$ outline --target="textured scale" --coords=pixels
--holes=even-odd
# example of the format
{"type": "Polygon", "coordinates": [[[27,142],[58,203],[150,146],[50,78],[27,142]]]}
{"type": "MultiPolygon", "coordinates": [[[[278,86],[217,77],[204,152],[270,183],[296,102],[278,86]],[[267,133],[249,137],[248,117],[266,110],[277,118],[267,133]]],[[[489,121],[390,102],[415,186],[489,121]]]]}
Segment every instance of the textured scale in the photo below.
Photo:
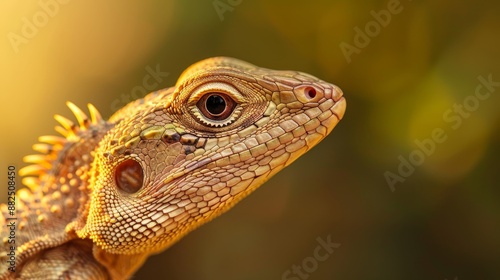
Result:
{"type": "MultiPolygon", "coordinates": [[[[104,121],[94,107],[89,105],[90,118],[80,109],[68,101],[68,106],[76,117],[77,123],[58,115],[54,116],[61,125],[55,128],[64,137],[44,136],[33,148],[41,154],[24,157],[25,161],[32,164],[19,171],[27,188],[17,192],[16,272],[8,272],[7,255],[9,251],[7,220],[10,216],[5,205],[1,207],[0,279],[127,279],[141,266],[148,256],[166,249],[189,232],[229,209],[271,177],[309,150],[330,133],[344,114],[346,103],[339,88],[305,73],[264,69],[233,58],[216,57],[198,62],[184,71],[174,87],[154,92],[142,99],[129,104],[113,115],[108,121],[104,121]],[[227,115],[207,116],[211,111],[210,105],[204,105],[206,93],[224,97],[227,115]],[[233,102],[234,107],[227,107],[227,101],[233,102]]],[[[222,113],[221,107],[214,110],[214,114],[222,113]]]]}

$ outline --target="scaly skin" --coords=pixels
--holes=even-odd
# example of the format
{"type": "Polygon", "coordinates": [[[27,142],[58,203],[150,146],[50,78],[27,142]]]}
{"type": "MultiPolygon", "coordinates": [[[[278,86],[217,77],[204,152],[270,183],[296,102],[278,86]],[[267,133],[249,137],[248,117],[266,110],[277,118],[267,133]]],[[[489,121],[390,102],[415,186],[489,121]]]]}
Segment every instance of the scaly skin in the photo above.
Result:
{"type": "Polygon", "coordinates": [[[142,99],[131,103],[116,113],[107,121],[103,121],[93,106],[89,105],[90,119],[72,103],[67,104],[77,117],[78,125],[60,116],[55,116],[62,126],[55,129],[65,137],[47,136],[39,138],[42,143],[33,147],[42,154],[27,156],[24,160],[35,164],[19,170],[29,188],[17,192],[17,212],[11,215],[6,205],[2,205],[0,221],[3,244],[0,248],[0,279],[127,279],[139,268],[149,255],[163,251],[191,231],[229,209],[271,177],[309,150],[329,134],[344,114],[346,103],[340,88],[304,73],[264,69],[233,58],[216,57],[198,62],[184,71],[174,87],[154,92],[142,99]],[[14,244],[16,257],[15,272],[9,271],[8,254],[14,244]],[[16,217],[15,244],[10,243],[8,224],[16,217]]]}

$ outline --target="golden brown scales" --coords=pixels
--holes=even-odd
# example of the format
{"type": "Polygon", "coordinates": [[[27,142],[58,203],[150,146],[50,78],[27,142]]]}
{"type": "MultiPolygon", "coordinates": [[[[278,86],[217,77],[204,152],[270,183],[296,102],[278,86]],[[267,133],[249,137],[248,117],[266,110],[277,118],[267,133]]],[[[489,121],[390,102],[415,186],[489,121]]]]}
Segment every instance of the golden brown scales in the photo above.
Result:
{"type": "Polygon", "coordinates": [[[125,279],[131,276],[149,256],[166,249],[193,229],[226,211],[272,176],[294,161],[328,135],[344,114],[346,103],[339,88],[305,73],[290,71],[277,71],[258,67],[233,58],[217,57],[198,62],[183,72],[174,87],[154,92],[142,99],[129,104],[113,115],[108,121],[104,121],[93,106],[89,105],[90,118],[72,103],[67,103],[77,120],[77,124],[61,116],[54,117],[62,125],[55,129],[65,137],[45,136],[34,147],[40,154],[25,157],[25,161],[34,164],[19,170],[28,189],[21,189],[17,194],[17,212],[11,216],[6,205],[2,205],[0,218],[2,245],[0,252],[0,279],[125,279]],[[8,225],[15,216],[15,272],[9,271],[8,254],[11,250],[8,225]]]}

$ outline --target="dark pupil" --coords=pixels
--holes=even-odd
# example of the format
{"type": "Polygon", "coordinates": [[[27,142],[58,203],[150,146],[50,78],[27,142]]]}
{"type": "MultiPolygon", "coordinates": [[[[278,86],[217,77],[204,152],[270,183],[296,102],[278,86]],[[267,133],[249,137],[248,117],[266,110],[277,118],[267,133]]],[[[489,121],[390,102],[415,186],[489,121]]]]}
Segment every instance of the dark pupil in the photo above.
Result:
{"type": "Polygon", "coordinates": [[[219,115],[224,112],[224,111],[226,107],[226,103],[224,99],[219,95],[212,95],[210,96],[209,96],[206,102],[206,108],[208,112],[214,115],[219,115]]]}

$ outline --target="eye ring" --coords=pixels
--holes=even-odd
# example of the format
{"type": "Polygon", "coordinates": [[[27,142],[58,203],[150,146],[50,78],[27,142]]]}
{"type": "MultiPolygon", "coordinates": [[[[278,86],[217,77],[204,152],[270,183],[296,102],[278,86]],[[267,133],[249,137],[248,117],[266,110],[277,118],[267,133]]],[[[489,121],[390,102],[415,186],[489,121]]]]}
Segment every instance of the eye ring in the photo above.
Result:
{"type": "Polygon", "coordinates": [[[115,182],[118,189],[126,193],[131,194],[135,193],[141,189],[143,185],[144,177],[144,173],[141,165],[136,160],[132,159],[127,159],[119,163],[116,167],[114,173],[115,182]]]}
{"type": "Polygon", "coordinates": [[[202,96],[196,104],[197,107],[203,115],[207,118],[211,120],[218,121],[224,120],[231,116],[237,104],[231,97],[223,93],[215,92],[211,92],[202,96]]]}

